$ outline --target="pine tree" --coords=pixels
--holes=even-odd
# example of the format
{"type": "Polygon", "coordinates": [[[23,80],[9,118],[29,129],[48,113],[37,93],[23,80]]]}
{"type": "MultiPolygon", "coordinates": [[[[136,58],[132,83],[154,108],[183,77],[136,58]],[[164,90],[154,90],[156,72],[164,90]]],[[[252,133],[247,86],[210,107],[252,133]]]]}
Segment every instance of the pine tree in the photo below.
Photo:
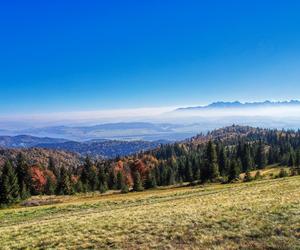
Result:
{"type": "Polygon", "coordinates": [[[129,192],[129,188],[127,184],[125,183],[124,182],[121,189],[121,193],[128,193],[129,192]]]}
{"type": "Polygon", "coordinates": [[[122,189],[122,188],[124,184],[124,179],[123,175],[121,171],[120,170],[117,174],[117,189],[122,189]]]}
{"type": "Polygon", "coordinates": [[[300,150],[298,149],[296,153],[296,159],[295,163],[296,167],[298,167],[299,169],[300,165],[300,150]]]}
{"type": "Polygon", "coordinates": [[[257,151],[256,160],[257,165],[259,169],[261,169],[265,167],[266,163],[266,159],[265,148],[264,144],[260,141],[257,151]]]}
{"type": "Polygon", "coordinates": [[[237,164],[236,160],[232,160],[230,164],[230,167],[228,179],[229,182],[236,180],[239,176],[240,172],[239,171],[238,162],[237,164]]]}
{"type": "Polygon", "coordinates": [[[148,189],[152,188],[156,188],[157,184],[156,182],[155,173],[153,171],[149,171],[147,175],[147,177],[145,181],[145,188],[148,189]]]}
{"type": "Polygon", "coordinates": [[[137,170],[133,173],[133,179],[134,183],[133,188],[134,191],[143,191],[143,187],[140,174],[137,170]]]}
{"type": "Polygon", "coordinates": [[[192,166],[191,162],[189,158],[186,159],[185,174],[185,180],[189,182],[192,182],[193,181],[193,177],[192,166]]]}
{"type": "Polygon", "coordinates": [[[105,193],[108,189],[107,176],[105,172],[104,167],[100,167],[99,172],[99,190],[101,193],[105,193]]]}
{"type": "Polygon", "coordinates": [[[242,168],[243,172],[246,172],[251,170],[253,166],[253,161],[251,155],[250,149],[248,144],[245,144],[244,149],[243,155],[242,158],[242,168]]]}
{"type": "Polygon", "coordinates": [[[108,184],[109,189],[116,189],[116,187],[117,179],[115,174],[112,168],[109,173],[108,184]]]}
{"type": "Polygon", "coordinates": [[[219,167],[220,173],[223,177],[224,176],[228,174],[227,164],[228,165],[227,161],[227,157],[226,152],[224,147],[222,147],[220,151],[219,158],[218,157],[219,161],[219,167]]]}
{"type": "Polygon", "coordinates": [[[216,151],[215,146],[212,142],[213,141],[209,141],[207,147],[207,161],[208,175],[208,179],[213,180],[215,180],[220,175],[219,171],[219,167],[217,161],[217,155],[216,151]]]}
{"type": "Polygon", "coordinates": [[[174,172],[172,168],[169,168],[168,175],[168,185],[174,185],[175,181],[175,177],[174,172]]]}
{"type": "Polygon", "coordinates": [[[98,187],[99,183],[98,182],[98,178],[97,174],[96,169],[93,165],[93,164],[90,158],[88,157],[86,157],[85,161],[80,178],[81,181],[84,187],[87,191],[94,191],[99,188],[98,187]]]}
{"type": "Polygon", "coordinates": [[[51,195],[55,194],[55,190],[56,188],[55,183],[54,183],[52,178],[49,176],[47,176],[45,188],[45,194],[50,195],[51,195]]]}
{"type": "Polygon", "coordinates": [[[28,171],[28,166],[26,162],[25,156],[21,153],[19,153],[17,157],[16,164],[16,173],[17,175],[20,192],[20,197],[21,199],[25,199],[29,197],[30,195],[29,189],[28,188],[30,183],[30,179],[28,171]]]}
{"type": "Polygon", "coordinates": [[[292,167],[296,165],[296,161],[294,155],[294,153],[292,152],[290,152],[288,164],[289,167],[292,167]]]}
{"type": "Polygon", "coordinates": [[[58,168],[56,166],[55,161],[53,157],[49,157],[48,162],[48,169],[56,176],[54,177],[59,177],[59,173],[60,175],[58,168]]]}
{"type": "Polygon", "coordinates": [[[0,204],[10,204],[14,203],[18,201],[20,197],[19,190],[18,178],[16,173],[12,166],[11,162],[7,161],[4,166],[2,172],[1,180],[0,181],[0,204]]]}
{"type": "Polygon", "coordinates": [[[60,176],[58,182],[56,193],[59,195],[68,195],[73,193],[73,189],[71,184],[70,177],[67,171],[64,167],[62,167],[60,172],[60,176]]]}

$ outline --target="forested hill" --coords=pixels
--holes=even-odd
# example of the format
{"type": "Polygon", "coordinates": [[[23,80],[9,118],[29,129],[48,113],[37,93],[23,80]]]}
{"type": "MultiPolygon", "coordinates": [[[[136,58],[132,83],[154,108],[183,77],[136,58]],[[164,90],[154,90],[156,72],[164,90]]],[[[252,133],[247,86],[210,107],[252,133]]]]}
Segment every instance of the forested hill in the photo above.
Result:
{"type": "Polygon", "coordinates": [[[89,157],[79,166],[74,163],[74,167],[69,167],[57,157],[49,156],[48,164],[32,165],[26,154],[19,154],[14,161],[6,161],[2,169],[2,174],[0,180],[0,190],[1,203],[12,203],[21,198],[33,194],[71,194],[76,192],[97,191],[104,192],[109,189],[117,189],[126,192],[130,190],[141,191],[145,189],[185,182],[193,183],[218,182],[225,183],[238,181],[241,173],[246,173],[245,180],[252,180],[249,171],[259,171],[269,165],[290,166],[289,174],[300,174],[300,131],[287,131],[236,126],[231,126],[210,132],[206,135],[199,135],[187,141],[172,144],[162,145],[153,150],[111,160],[92,161],[89,157]]]}
{"type": "Polygon", "coordinates": [[[285,131],[280,130],[280,131],[268,129],[260,128],[256,128],[248,126],[245,126],[234,125],[230,126],[214,130],[205,134],[199,134],[185,141],[195,144],[199,144],[208,142],[209,140],[216,141],[221,141],[227,144],[230,143],[235,143],[238,139],[242,138],[246,138],[248,140],[256,140],[260,138],[263,139],[266,135],[268,133],[272,131],[275,133],[284,133],[285,131]]]}
{"type": "Polygon", "coordinates": [[[28,165],[34,165],[39,166],[43,168],[48,166],[49,159],[52,158],[57,162],[57,167],[62,166],[68,169],[78,167],[83,162],[82,157],[75,153],[67,152],[60,150],[56,150],[36,148],[26,148],[10,149],[0,148],[0,166],[3,166],[6,161],[10,160],[15,164],[18,155],[22,154],[26,159],[28,165]]]}

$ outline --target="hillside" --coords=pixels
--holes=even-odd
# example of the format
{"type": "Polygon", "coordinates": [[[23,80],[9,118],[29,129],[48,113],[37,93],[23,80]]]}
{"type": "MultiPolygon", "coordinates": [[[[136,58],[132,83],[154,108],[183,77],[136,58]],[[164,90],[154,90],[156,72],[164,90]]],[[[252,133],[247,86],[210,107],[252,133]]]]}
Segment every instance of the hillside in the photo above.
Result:
{"type": "Polygon", "coordinates": [[[163,141],[155,141],[151,142],[145,141],[120,141],[105,140],[101,141],[76,142],[71,141],[60,143],[51,143],[37,144],[36,147],[43,148],[61,150],[78,153],[83,156],[89,155],[90,156],[97,157],[110,158],[114,158],[118,156],[125,156],[135,154],[140,152],[149,150],[153,149],[157,147],[161,144],[167,142],[163,141]]]}
{"type": "Polygon", "coordinates": [[[114,158],[118,156],[124,156],[133,154],[137,153],[141,151],[145,151],[156,148],[161,144],[167,143],[164,141],[140,141],[129,141],[107,140],[93,140],[81,142],[74,141],[70,141],[65,139],[51,138],[47,137],[38,137],[27,135],[20,135],[16,136],[0,136],[0,147],[5,148],[17,149],[18,148],[36,148],[57,150],[61,150],[65,151],[79,154],[84,157],[88,155],[92,157],[99,158],[114,158]]]}
{"type": "Polygon", "coordinates": [[[258,138],[263,138],[266,134],[268,131],[272,131],[280,133],[284,133],[284,131],[280,131],[260,128],[256,128],[248,126],[232,125],[233,126],[229,126],[222,128],[216,129],[211,131],[206,134],[200,134],[195,136],[190,139],[186,140],[186,142],[189,142],[193,144],[199,144],[208,142],[210,140],[217,141],[221,141],[229,143],[231,141],[233,142],[237,140],[242,138],[250,140],[254,140],[258,138]]]}
{"type": "Polygon", "coordinates": [[[62,143],[68,141],[65,139],[54,138],[44,137],[39,137],[27,135],[18,135],[16,136],[0,136],[0,147],[9,148],[25,148],[34,147],[38,145],[39,144],[47,144],[58,143],[62,143]]]}
{"type": "Polygon", "coordinates": [[[29,164],[29,165],[33,165],[48,166],[49,158],[50,157],[52,157],[58,164],[58,166],[64,166],[67,168],[73,168],[78,166],[82,163],[82,159],[81,158],[78,154],[74,153],[67,152],[60,150],[52,150],[37,148],[29,148],[27,149],[0,149],[0,166],[4,165],[5,160],[10,159],[14,161],[19,153],[23,153],[29,164]]]}
{"type": "MultiPolygon", "coordinates": [[[[300,243],[299,233],[300,215],[300,176],[286,178],[247,183],[220,185],[210,185],[202,187],[185,187],[169,189],[161,189],[138,193],[107,195],[92,194],[72,196],[59,196],[57,204],[40,207],[5,209],[0,211],[0,244],[6,249],[111,249],[236,249],[277,249],[294,250],[299,249],[300,243]]],[[[40,199],[38,196],[31,199],[40,199]]]]}

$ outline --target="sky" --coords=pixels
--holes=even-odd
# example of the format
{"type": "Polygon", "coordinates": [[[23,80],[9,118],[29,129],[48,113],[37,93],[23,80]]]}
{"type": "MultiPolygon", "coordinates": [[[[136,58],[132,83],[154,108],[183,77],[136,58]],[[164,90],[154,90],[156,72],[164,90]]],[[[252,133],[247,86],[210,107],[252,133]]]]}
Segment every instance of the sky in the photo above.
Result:
{"type": "Polygon", "coordinates": [[[167,1],[129,1],[63,1],[12,1],[0,1],[0,117],[15,116],[29,114],[45,114],[107,110],[144,110],[143,108],[175,107],[205,104],[216,101],[252,101],[300,99],[300,1],[285,0],[205,1],[167,1]]]}

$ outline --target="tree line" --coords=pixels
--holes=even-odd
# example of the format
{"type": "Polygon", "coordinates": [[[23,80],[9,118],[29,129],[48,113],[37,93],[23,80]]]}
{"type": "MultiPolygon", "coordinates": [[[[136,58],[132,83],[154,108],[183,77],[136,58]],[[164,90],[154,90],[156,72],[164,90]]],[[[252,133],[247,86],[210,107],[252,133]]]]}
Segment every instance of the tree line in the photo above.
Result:
{"type": "Polygon", "coordinates": [[[183,183],[191,183],[220,182],[224,183],[233,182],[239,178],[240,173],[245,173],[245,180],[251,180],[249,171],[262,169],[269,165],[274,164],[291,167],[292,174],[300,174],[300,131],[291,131],[264,130],[264,133],[250,133],[245,136],[226,139],[215,139],[199,144],[191,142],[162,145],[157,149],[127,157],[117,158],[113,160],[102,160],[94,161],[87,156],[82,165],[69,168],[62,166],[51,157],[47,166],[29,165],[25,154],[20,153],[15,160],[7,160],[1,168],[0,179],[0,204],[12,204],[37,194],[56,195],[70,195],[76,193],[96,191],[103,193],[109,190],[120,190],[124,193],[131,191],[140,191],[161,186],[183,183]]]}

